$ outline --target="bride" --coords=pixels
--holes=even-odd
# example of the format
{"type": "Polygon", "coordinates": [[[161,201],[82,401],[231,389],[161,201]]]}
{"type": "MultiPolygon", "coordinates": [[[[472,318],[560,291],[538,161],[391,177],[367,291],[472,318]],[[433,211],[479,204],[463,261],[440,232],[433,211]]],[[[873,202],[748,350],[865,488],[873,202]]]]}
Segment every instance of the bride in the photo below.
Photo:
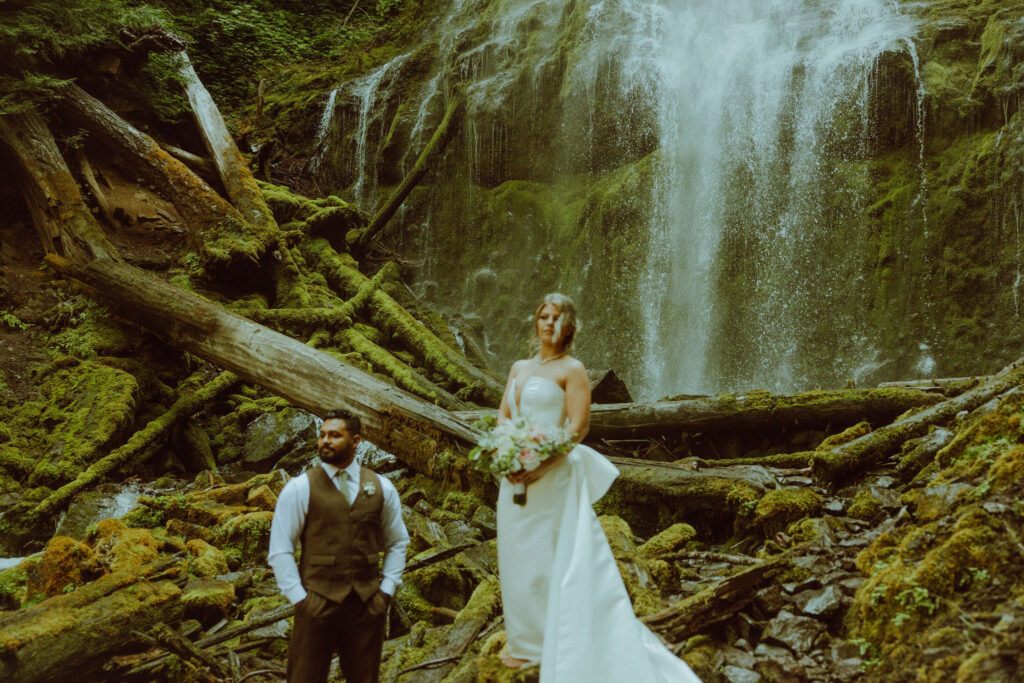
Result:
{"type": "MultiPolygon", "coordinates": [[[[511,669],[540,663],[540,683],[592,683],[628,681],[651,683],[700,682],[686,664],[668,651],[658,638],[637,620],[611,550],[592,506],[608,489],[619,471],[606,459],[588,446],[577,445],[568,455],[546,461],[534,471],[511,474],[501,482],[497,507],[498,562],[505,616],[508,655],[502,659],[511,669]],[[515,504],[512,493],[517,484],[527,485],[526,504],[515,504]]],[[[589,429],[590,387],[583,363],[567,354],[578,328],[573,300],[554,292],[543,297],[534,314],[534,356],[513,364],[498,415],[501,422],[521,415],[538,424],[567,424],[578,442],[589,429]]]]}

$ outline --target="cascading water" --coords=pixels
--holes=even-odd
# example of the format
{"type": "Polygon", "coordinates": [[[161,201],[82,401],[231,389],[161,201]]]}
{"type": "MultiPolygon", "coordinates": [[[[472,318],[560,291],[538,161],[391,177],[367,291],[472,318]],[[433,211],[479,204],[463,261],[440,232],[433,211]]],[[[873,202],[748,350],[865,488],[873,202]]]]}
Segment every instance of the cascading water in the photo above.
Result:
{"type": "Polygon", "coordinates": [[[884,362],[859,309],[869,287],[846,254],[859,240],[854,219],[869,180],[859,164],[871,137],[872,76],[881,54],[911,50],[915,26],[891,0],[838,0],[825,6],[811,0],[681,0],[651,1],[460,0],[439,16],[420,47],[339,90],[333,185],[345,188],[368,211],[380,197],[370,189],[396,184],[429,138],[458,82],[467,84],[467,114],[461,132],[433,173],[431,187],[408,198],[400,223],[402,249],[415,268],[417,288],[493,349],[496,368],[522,353],[522,322],[539,294],[556,288],[575,295],[588,321],[579,353],[591,366],[616,368],[639,397],[757,387],[781,390],[837,383],[884,362]]]}
{"type": "Polygon", "coordinates": [[[855,162],[871,122],[867,120],[871,67],[882,52],[904,47],[914,27],[892,3],[876,0],[846,0],[823,6],[813,2],[708,2],[678,3],[664,28],[665,45],[658,61],[662,171],[655,197],[660,210],[653,224],[662,248],[653,250],[647,276],[661,284],[648,284],[645,305],[649,363],[646,382],[655,394],[750,386],[784,390],[850,375],[873,354],[864,324],[848,300],[862,288],[833,251],[856,234],[839,235],[845,211],[850,214],[859,206],[855,162]],[[839,197],[845,206],[829,206],[839,197]]]}

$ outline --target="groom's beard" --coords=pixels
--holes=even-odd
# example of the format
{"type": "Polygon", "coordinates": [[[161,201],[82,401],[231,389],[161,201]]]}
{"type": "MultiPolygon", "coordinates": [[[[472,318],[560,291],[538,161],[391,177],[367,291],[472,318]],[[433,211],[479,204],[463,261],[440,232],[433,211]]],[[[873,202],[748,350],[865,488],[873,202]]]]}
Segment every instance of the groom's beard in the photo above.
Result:
{"type": "Polygon", "coordinates": [[[320,448],[319,454],[322,461],[342,469],[348,466],[351,462],[355,453],[355,448],[345,451],[337,451],[328,445],[326,445],[320,448]]]}

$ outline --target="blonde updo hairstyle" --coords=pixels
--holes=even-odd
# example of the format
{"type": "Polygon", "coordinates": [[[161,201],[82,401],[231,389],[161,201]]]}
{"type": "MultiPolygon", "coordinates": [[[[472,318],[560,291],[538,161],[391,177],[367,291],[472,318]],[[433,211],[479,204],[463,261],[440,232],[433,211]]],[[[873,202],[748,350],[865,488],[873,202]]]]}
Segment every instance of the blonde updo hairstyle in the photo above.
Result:
{"type": "Polygon", "coordinates": [[[576,334],[582,328],[577,319],[577,315],[574,301],[569,296],[556,292],[545,294],[536,307],[532,320],[532,330],[529,345],[531,353],[537,352],[540,347],[540,340],[537,335],[537,324],[544,307],[549,304],[554,305],[559,311],[559,316],[555,326],[555,337],[563,339],[563,347],[566,352],[570,349],[576,334]]]}

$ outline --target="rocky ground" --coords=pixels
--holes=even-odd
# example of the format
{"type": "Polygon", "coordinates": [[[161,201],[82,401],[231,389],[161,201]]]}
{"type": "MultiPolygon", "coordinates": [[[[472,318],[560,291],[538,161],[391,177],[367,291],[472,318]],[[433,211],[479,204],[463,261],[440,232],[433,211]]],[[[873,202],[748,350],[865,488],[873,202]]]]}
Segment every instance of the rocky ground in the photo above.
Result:
{"type": "MultiPolygon", "coordinates": [[[[759,498],[743,506],[728,528],[706,528],[699,519],[675,523],[643,539],[618,515],[600,517],[637,611],[705,681],[1016,680],[1024,631],[1021,561],[1024,508],[1020,502],[1024,400],[1015,388],[938,433],[945,445],[914,480],[902,482],[896,457],[835,491],[817,486],[807,470],[754,466],[744,476],[765,488],[759,498]]],[[[49,538],[43,549],[0,574],[0,652],[14,679],[49,680],[87,669],[108,680],[278,680],[283,669],[288,630],[287,607],[264,560],[274,504],[290,470],[294,475],[310,452],[311,425],[296,410],[278,407],[251,420],[249,428],[274,470],[250,477],[238,469],[231,484],[214,472],[202,472],[191,482],[167,478],[120,520],[108,519],[49,538]]],[[[385,457],[375,462],[398,486],[410,535],[409,567],[390,618],[383,681],[536,681],[536,669],[512,674],[497,661],[503,644],[500,588],[496,580],[495,514],[485,500],[401,468],[385,457]]],[[[827,447],[855,437],[866,428],[861,424],[829,439],[827,447]]],[[[909,455],[922,440],[903,447],[909,455]]]]}

